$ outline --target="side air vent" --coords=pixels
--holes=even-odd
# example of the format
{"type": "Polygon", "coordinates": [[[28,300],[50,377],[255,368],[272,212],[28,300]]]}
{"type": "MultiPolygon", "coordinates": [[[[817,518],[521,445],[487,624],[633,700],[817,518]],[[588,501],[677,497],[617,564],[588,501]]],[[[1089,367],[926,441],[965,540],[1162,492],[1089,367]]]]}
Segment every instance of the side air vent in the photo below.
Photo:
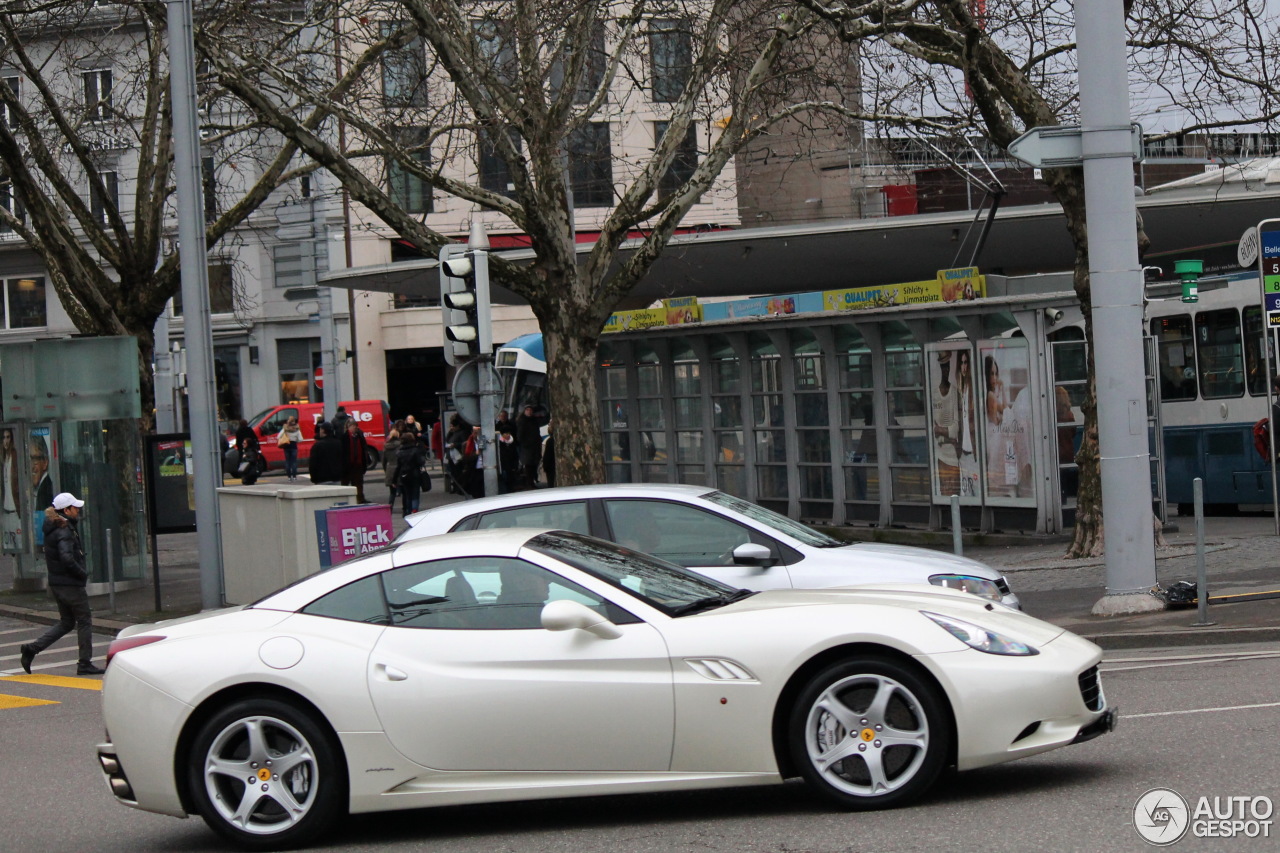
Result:
{"type": "Polygon", "coordinates": [[[696,672],[705,678],[715,681],[727,681],[752,682],[757,680],[755,676],[740,664],[730,660],[715,658],[701,658],[699,659],[685,659],[686,663],[696,672]]]}

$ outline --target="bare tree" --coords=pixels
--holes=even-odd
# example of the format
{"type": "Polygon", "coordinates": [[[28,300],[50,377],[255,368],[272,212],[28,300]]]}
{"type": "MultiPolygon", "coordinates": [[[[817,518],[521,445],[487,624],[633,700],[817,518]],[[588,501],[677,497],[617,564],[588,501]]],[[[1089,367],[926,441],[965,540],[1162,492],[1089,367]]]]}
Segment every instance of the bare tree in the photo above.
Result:
{"type": "MultiPolygon", "coordinates": [[[[87,335],[132,335],[138,339],[144,428],[150,428],[154,406],[152,367],[154,322],[180,287],[175,221],[171,107],[163,10],[132,2],[97,4],[76,0],[55,0],[0,14],[0,65],[5,85],[0,85],[0,224],[40,258],[59,299],[78,331],[87,335]]],[[[281,184],[315,166],[299,162],[295,146],[245,112],[204,74],[200,85],[202,133],[204,137],[207,243],[210,247],[235,231],[281,184]]],[[[207,8],[202,25],[215,31],[237,21],[233,9],[207,8]]],[[[259,37],[292,30],[287,18],[277,18],[259,37]]]]}
{"type": "MultiPolygon", "coordinates": [[[[797,0],[801,6],[836,24],[842,40],[857,45],[863,59],[865,112],[887,117],[899,132],[915,126],[951,128],[955,135],[980,134],[1003,149],[1030,127],[1079,123],[1073,7],[1055,0],[1010,0],[1000,3],[965,0],[911,0],[861,3],[854,0],[797,0]]],[[[1135,118],[1167,136],[1228,127],[1269,126],[1280,114],[1276,75],[1277,17],[1246,0],[1228,2],[1125,0],[1135,118]]],[[[1084,440],[1076,458],[1081,472],[1071,556],[1097,555],[1103,550],[1103,524],[1096,412],[1096,393],[1083,176],[1080,168],[1044,169],[1044,180],[1062,206],[1075,249],[1074,284],[1084,315],[1088,353],[1088,395],[1084,403],[1084,440]]],[[[1134,232],[1141,253],[1148,241],[1139,221],[1134,232]]]]}
{"type": "Polygon", "coordinates": [[[477,215],[495,227],[525,234],[536,258],[526,267],[499,260],[491,265],[496,281],[528,300],[544,334],[557,439],[558,475],[567,484],[602,481],[603,457],[595,382],[596,346],[603,324],[652,266],[683,219],[722,196],[732,206],[732,181],[720,175],[737,150],[775,122],[830,107],[825,94],[843,87],[826,75],[847,72],[847,64],[826,62],[832,46],[830,30],[818,37],[812,15],[779,2],[555,0],[496,2],[400,1],[320,5],[314,14],[333,31],[342,72],[323,86],[233,40],[204,35],[199,47],[213,59],[221,82],[261,117],[342,182],[356,201],[425,253],[449,241],[441,218],[454,230],[477,215]],[[305,127],[296,117],[297,104],[319,104],[341,118],[341,130],[305,127]],[[574,219],[597,233],[585,258],[578,260],[574,219]],[[432,197],[452,214],[431,220],[432,197]],[[639,246],[624,256],[622,243],[639,235],[639,246]]]}

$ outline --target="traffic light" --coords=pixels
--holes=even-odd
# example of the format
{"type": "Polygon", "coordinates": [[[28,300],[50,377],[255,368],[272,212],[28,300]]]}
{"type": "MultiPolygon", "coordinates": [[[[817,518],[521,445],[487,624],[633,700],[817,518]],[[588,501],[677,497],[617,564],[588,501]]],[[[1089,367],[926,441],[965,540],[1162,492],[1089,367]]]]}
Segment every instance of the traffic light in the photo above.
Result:
{"type": "Polygon", "coordinates": [[[440,260],[442,316],[446,341],[443,351],[446,363],[455,365],[479,354],[479,329],[477,314],[478,304],[475,273],[471,260],[463,255],[440,260]]]}

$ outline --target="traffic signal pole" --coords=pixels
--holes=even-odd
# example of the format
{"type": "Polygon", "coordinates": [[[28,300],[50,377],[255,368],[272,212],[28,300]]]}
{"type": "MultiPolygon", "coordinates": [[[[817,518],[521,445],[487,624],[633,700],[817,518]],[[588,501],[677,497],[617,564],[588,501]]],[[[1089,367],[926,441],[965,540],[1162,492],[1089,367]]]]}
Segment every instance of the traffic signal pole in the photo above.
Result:
{"type": "Polygon", "coordinates": [[[496,437],[492,435],[496,418],[495,396],[501,390],[494,387],[492,319],[491,312],[488,258],[490,244],[483,222],[472,220],[467,248],[472,255],[476,294],[476,315],[478,338],[478,379],[481,438],[486,443],[482,449],[485,496],[494,496],[498,494],[497,454],[496,437]]]}

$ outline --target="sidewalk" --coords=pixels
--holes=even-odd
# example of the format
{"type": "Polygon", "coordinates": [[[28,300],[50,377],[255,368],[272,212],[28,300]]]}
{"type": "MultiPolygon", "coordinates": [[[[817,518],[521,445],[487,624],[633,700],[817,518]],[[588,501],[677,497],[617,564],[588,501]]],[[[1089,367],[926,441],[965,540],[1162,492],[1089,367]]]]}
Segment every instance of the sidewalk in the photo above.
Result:
{"type": "MultiPolygon", "coordinates": [[[[1271,514],[1206,519],[1206,561],[1210,597],[1277,591],[1275,599],[1210,604],[1208,619],[1216,624],[1209,627],[1192,627],[1198,616],[1195,608],[1104,618],[1091,616],[1090,610],[1106,589],[1104,560],[1063,560],[1066,544],[1009,540],[1010,544],[965,547],[965,555],[1002,569],[1027,612],[1089,638],[1108,649],[1252,642],[1280,639],[1280,538],[1276,537],[1271,514]]],[[[113,613],[107,595],[94,596],[95,631],[112,635],[129,624],[172,618],[198,612],[201,601],[196,533],[159,536],[162,611],[156,612],[153,586],[116,593],[113,613]]],[[[1157,551],[1157,579],[1165,588],[1180,580],[1195,580],[1194,520],[1175,516],[1180,531],[1165,535],[1170,547],[1157,551]]],[[[57,622],[56,610],[45,593],[12,593],[9,565],[0,570],[0,615],[44,623],[57,622]]],[[[433,471],[434,490],[421,496],[423,510],[461,499],[444,491],[442,478],[433,471]]],[[[385,502],[388,493],[379,476],[366,485],[366,497],[375,502],[385,502]]],[[[398,513],[393,515],[397,534],[406,527],[398,513]]],[[[276,474],[259,481],[270,484],[276,474]]]]}

